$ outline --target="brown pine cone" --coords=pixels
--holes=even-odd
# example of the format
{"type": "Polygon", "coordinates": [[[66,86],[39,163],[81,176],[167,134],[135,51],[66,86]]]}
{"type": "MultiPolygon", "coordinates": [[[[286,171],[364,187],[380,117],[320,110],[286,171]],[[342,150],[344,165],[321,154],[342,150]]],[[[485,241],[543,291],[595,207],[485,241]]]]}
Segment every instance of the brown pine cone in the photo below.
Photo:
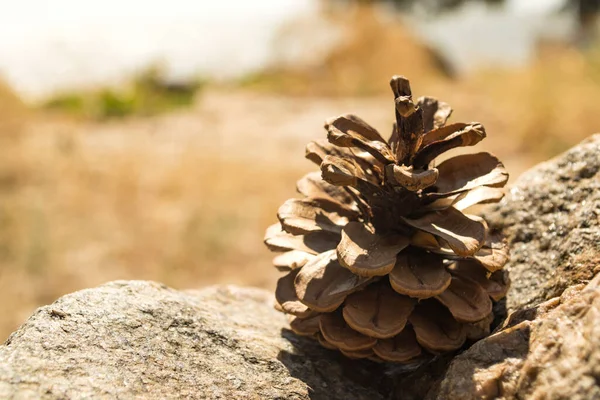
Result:
{"type": "Polygon", "coordinates": [[[274,260],[275,267],[288,273],[277,282],[276,297],[280,309],[291,316],[291,327],[297,334],[313,336],[325,347],[340,350],[345,356],[406,363],[430,355],[459,349],[468,339],[474,340],[487,335],[493,318],[492,303],[504,297],[508,288],[508,278],[502,268],[509,258],[506,241],[497,234],[491,234],[484,219],[466,212],[471,206],[499,201],[504,195],[502,188],[508,180],[508,174],[501,162],[488,152],[455,156],[436,165],[435,158],[456,147],[475,145],[487,136],[480,123],[446,123],[452,111],[449,105],[425,96],[413,102],[409,81],[397,75],[390,82],[394,94],[396,119],[390,139],[386,141],[376,130],[355,115],[345,115],[328,120],[325,125],[328,141],[313,141],[306,146],[306,157],[320,166],[321,171],[307,174],[297,184],[298,190],[305,198],[287,200],[278,211],[279,222],[267,229],[265,244],[278,254],[274,260]]]}

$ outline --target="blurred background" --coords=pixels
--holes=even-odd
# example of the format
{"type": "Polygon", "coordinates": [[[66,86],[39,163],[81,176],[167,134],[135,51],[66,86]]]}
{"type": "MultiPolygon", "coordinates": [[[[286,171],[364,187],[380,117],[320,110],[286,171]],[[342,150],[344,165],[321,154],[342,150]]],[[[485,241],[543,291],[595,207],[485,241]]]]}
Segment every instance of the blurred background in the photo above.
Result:
{"type": "Polygon", "coordinates": [[[387,82],[394,73],[410,77],[415,95],[433,95],[454,105],[454,120],[479,121],[486,126],[489,138],[477,147],[497,154],[509,168],[512,182],[525,169],[560,152],[600,129],[600,47],[597,35],[599,0],[391,0],[387,1],[327,0],[218,0],[108,0],[92,2],[73,0],[25,0],[3,4],[0,16],[0,342],[36,309],[66,293],[117,279],[151,279],[182,289],[224,282],[272,288],[279,274],[270,265],[271,256],[262,245],[264,229],[275,221],[278,205],[295,194],[295,180],[314,167],[303,158],[305,143],[324,136],[323,119],[349,111],[357,114],[388,135],[394,117],[392,96],[387,82]]]}

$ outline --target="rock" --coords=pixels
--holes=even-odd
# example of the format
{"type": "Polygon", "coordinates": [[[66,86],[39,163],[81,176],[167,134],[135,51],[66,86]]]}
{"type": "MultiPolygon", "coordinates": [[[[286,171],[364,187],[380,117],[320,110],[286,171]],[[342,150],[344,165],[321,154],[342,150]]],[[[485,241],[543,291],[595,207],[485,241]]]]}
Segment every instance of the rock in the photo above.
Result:
{"type": "Polygon", "coordinates": [[[510,271],[512,285],[507,297],[507,310],[513,311],[532,306],[561,294],[569,286],[588,281],[600,271],[600,134],[596,134],[559,156],[537,166],[523,174],[512,186],[510,192],[501,203],[484,215],[493,228],[502,230],[507,235],[511,249],[511,260],[506,268],[510,271]]]}
{"type": "Polygon", "coordinates": [[[586,286],[580,285],[564,292],[562,296],[548,301],[528,310],[513,314],[502,330],[478,342],[468,350],[454,359],[437,389],[429,394],[428,399],[546,399],[559,399],[582,400],[600,398],[600,307],[600,275],[586,286]]]}
{"type": "Polygon", "coordinates": [[[387,378],[380,365],[370,362],[350,361],[308,339],[295,336],[290,332],[285,316],[274,310],[271,294],[262,290],[231,287],[215,287],[193,292],[179,292],[155,283],[138,281],[130,282],[119,281],[67,295],[50,305],[38,309],[31,318],[0,347],[0,399],[131,398],[286,399],[381,399],[386,396],[387,378]]]}

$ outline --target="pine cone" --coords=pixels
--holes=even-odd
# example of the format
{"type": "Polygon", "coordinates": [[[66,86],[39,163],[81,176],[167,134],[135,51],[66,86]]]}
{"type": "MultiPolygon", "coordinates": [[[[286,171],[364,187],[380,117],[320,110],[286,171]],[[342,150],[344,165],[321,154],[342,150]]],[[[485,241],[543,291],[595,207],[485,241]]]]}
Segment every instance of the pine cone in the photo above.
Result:
{"type": "Polygon", "coordinates": [[[491,233],[482,217],[464,213],[472,205],[500,201],[509,175],[500,161],[489,153],[458,155],[435,166],[435,158],[453,148],[475,145],[487,135],[480,123],[446,123],[452,111],[448,104],[426,96],[413,103],[409,80],[395,75],[391,81],[395,102],[396,122],[388,142],[376,130],[354,115],[341,116],[325,122],[328,141],[313,141],[306,146],[306,157],[320,166],[320,172],[310,173],[298,181],[297,188],[304,198],[287,200],[278,211],[279,223],[268,228],[264,243],[278,254],[274,260],[275,267],[288,273],[278,281],[276,292],[277,308],[291,316],[291,327],[297,334],[315,337],[324,347],[340,350],[345,356],[405,363],[461,348],[467,339],[475,340],[489,334],[492,317],[492,302],[505,297],[509,282],[503,267],[508,258],[507,242],[500,236],[491,233]]]}

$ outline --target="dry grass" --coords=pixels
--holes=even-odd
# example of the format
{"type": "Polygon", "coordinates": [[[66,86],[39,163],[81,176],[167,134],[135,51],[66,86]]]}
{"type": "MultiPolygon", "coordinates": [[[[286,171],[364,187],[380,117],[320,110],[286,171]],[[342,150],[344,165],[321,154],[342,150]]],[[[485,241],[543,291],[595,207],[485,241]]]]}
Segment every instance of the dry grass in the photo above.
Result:
{"type": "Polygon", "coordinates": [[[262,231],[273,220],[273,212],[281,201],[293,194],[293,181],[308,165],[294,165],[277,168],[271,160],[243,153],[251,144],[219,145],[219,133],[212,137],[189,131],[171,132],[170,125],[195,126],[196,115],[171,116],[169,121],[130,121],[124,124],[103,125],[40,121],[21,132],[19,140],[3,147],[0,170],[6,178],[0,190],[0,336],[6,336],[37,306],[52,301],[61,294],[115,279],[153,279],[178,287],[190,287],[223,281],[264,286],[271,286],[276,277],[269,267],[270,257],[261,245],[262,231]]]}
{"type": "MultiPolygon", "coordinates": [[[[270,265],[270,254],[261,246],[264,228],[275,221],[276,207],[294,192],[294,181],[313,167],[302,158],[304,145],[309,139],[323,137],[322,122],[326,117],[354,111],[385,133],[389,132],[393,116],[386,76],[382,85],[379,75],[394,70],[394,60],[380,71],[356,68],[364,83],[370,73],[386,93],[367,97],[346,96],[357,92],[355,86],[341,87],[333,98],[317,90],[307,97],[285,96],[271,92],[207,90],[191,109],[151,118],[136,118],[105,122],[74,122],[28,113],[15,96],[0,91],[0,229],[0,339],[16,328],[37,306],[50,302],[65,293],[116,279],[153,279],[182,289],[219,282],[230,282],[272,288],[278,275],[270,265]]],[[[538,63],[522,71],[490,71],[459,81],[428,79],[427,72],[410,77],[416,94],[434,94],[456,106],[455,119],[483,121],[490,136],[478,149],[492,151],[502,158],[514,176],[541,159],[546,159],[600,129],[600,115],[595,109],[600,102],[598,63],[570,50],[555,50],[542,56],[538,63]]],[[[369,57],[368,47],[354,49],[369,57]]]]}

